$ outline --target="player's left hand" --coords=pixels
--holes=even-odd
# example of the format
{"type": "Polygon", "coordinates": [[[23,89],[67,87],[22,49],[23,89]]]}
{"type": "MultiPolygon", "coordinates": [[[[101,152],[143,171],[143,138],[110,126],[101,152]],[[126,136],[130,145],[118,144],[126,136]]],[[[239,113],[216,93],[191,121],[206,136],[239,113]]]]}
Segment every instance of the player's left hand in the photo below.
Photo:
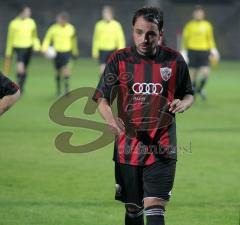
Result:
{"type": "Polygon", "coordinates": [[[170,104],[169,102],[169,111],[172,113],[182,113],[187,109],[187,105],[185,101],[183,100],[178,99],[174,99],[170,104]]]}

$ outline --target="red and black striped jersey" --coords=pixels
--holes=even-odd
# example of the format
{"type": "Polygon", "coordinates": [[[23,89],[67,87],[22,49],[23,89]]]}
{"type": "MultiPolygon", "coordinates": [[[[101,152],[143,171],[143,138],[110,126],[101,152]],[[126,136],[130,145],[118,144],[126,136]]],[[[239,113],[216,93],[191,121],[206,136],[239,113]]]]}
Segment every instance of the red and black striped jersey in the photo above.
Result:
{"type": "Polygon", "coordinates": [[[15,94],[19,88],[17,85],[8,78],[5,76],[0,72],[0,99],[4,97],[4,96],[11,95],[15,94]]]}
{"type": "Polygon", "coordinates": [[[114,161],[125,164],[134,165],[149,165],[153,163],[161,157],[167,157],[176,159],[177,155],[176,132],[175,115],[169,112],[169,104],[176,98],[181,99],[188,94],[193,94],[191,82],[187,65],[181,55],[177,52],[169,48],[158,46],[155,56],[149,57],[143,56],[138,53],[135,47],[131,47],[120,50],[113,53],[108,62],[93,97],[96,102],[100,98],[105,98],[109,103],[115,116],[121,118],[125,124],[126,130],[123,134],[116,138],[114,146],[114,161]]]}

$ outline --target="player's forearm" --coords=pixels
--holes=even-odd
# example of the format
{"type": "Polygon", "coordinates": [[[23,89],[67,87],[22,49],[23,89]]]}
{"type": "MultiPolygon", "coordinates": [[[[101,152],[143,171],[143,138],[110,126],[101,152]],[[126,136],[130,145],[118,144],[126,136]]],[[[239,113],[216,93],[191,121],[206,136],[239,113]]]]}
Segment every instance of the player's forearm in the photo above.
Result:
{"type": "Polygon", "coordinates": [[[111,108],[106,99],[102,98],[98,100],[98,110],[100,114],[106,122],[108,124],[113,126],[117,126],[116,122],[113,115],[111,108]]]}
{"type": "Polygon", "coordinates": [[[184,101],[184,104],[186,107],[185,111],[186,110],[189,108],[190,108],[194,101],[194,99],[193,95],[187,94],[187,96],[186,94],[182,100],[183,103],[184,101]]]}
{"type": "Polygon", "coordinates": [[[20,95],[20,91],[18,90],[15,94],[3,97],[0,101],[0,116],[5,112],[19,99],[20,95]]]}

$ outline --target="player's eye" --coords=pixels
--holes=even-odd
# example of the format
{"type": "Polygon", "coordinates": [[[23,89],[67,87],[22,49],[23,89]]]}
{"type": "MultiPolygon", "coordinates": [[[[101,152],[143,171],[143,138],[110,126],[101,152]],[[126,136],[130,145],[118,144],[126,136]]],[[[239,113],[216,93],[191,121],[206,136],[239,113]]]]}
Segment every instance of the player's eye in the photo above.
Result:
{"type": "Polygon", "coordinates": [[[135,33],[138,35],[142,35],[143,33],[143,31],[141,30],[135,30],[135,33]]]}

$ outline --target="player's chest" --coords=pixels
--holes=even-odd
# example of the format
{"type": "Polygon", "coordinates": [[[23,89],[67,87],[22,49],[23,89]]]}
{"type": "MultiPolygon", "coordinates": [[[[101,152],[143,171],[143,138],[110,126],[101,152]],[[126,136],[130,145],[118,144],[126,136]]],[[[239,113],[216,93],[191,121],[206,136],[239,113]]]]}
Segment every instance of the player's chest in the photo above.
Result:
{"type": "Polygon", "coordinates": [[[159,63],[149,64],[130,64],[126,63],[126,64],[119,65],[119,75],[118,73],[119,84],[126,87],[132,94],[145,94],[149,95],[150,94],[165,94],[170,91],[171,92],[175,91],[176,72],[177,74],[176,62],[172,61],[172,62],[159,63]]]}
{"type": "Polygon", "coordinates": [[[66,39],[73,37],[74,33],[72,29],[68,28],[58,28],[60,29],[56,29],[54,32],[54,36],[55,38],[66,39]]]}

